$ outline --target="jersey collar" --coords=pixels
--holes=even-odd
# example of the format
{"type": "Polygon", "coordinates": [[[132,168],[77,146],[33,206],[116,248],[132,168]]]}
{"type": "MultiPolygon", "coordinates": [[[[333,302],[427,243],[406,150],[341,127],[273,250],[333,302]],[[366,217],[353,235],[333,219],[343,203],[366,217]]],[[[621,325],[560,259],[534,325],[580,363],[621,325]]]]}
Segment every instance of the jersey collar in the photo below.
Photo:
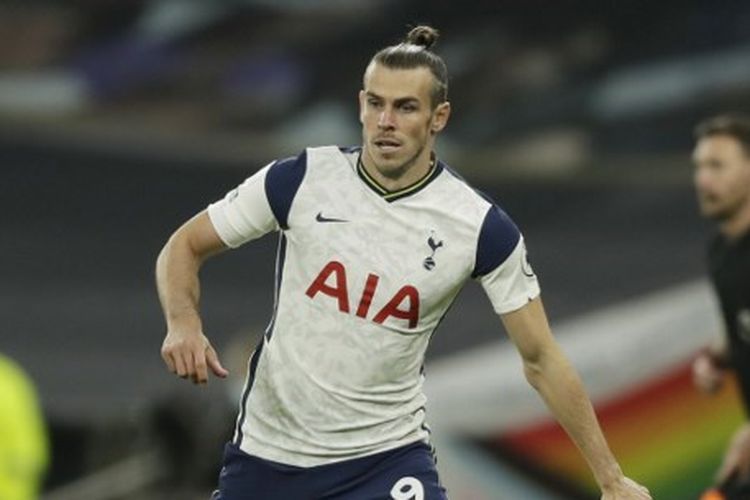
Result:
{"type": "Polygon", "coordinates": [[[438,161],[433,152],[431,155],[430,169],[422,178],[410,185],[401,189],[394,191],[390,191],[377,182],[366,170],[361,159],[361,151],[357,158],[357,172],[359,176],[367,186],[388,202],[391,202],[409,196],[423,189],[428,185],[439,175],[443,168],[441,162],[438,161]]]}

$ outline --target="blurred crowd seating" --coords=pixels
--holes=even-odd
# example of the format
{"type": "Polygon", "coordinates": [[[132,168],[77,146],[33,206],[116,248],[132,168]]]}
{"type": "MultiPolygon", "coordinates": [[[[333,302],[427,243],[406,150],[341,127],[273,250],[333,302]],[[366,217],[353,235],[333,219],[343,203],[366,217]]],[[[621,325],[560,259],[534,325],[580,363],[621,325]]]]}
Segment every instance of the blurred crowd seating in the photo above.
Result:
{"type": "Polygon", "coordinates": [[[229,1],[157,0],[149,1],[81,0],[66,2],[5,2],[0,8],[0,32],[4,33],[0,56],[0,117],[55,124],[70,123],[123,135],[124,129],[148,135],[215,134],[273,145],[279,153],[320,141],[349,144],[358,142],[355,99],[364,65],[375,50],[402,37],[409,25],[427,21],[444,33],[438,49],[449,65],[454,116],[442,142],[446,152],[472,150],[498,164],[554,170],[594,163],[604,166],[618,163],[607,159],[683,150],[688,144],[692,122],[716,110],[745,108],[750,97],[750,43],[744,39],[750,19],[750,3],[732,0],[715,5],[702,2],[599,2],[588,0],[561,3],[465,1],[459,9],[453,2],[416,0],[229,1]]]}

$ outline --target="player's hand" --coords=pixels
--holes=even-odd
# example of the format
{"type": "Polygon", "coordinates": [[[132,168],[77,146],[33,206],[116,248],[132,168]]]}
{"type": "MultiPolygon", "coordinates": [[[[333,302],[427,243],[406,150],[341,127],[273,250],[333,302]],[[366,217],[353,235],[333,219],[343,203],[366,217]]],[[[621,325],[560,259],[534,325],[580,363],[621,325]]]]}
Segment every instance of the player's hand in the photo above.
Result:
{"type": "Polygon", "coordinates": [[[750,424],[745,424],[735,433],[725,454],[723,462],[717,474],[716,479],[716,484],[722,484],[733,474],[737,474],[736,478],[743,481],[750,478],[750,424]]]}
{"type": "Polygon", "coordinates": [[[601,500],[649,500],[652,498],[647,488],[624,476],[622,480],[603,490],[601,500]]]}
{"type": "Polygon", "coordinates": [[[696,387],[702,392],[710,394],[714,393],[720,389],[723,384],[725,376],[725,369],[718,367],[710,355],[704,352],[699,355],[693,363],[692,368],[693,381],[696,387]]]}
{"type": "Polygon", "coordinates": [[[170,330],[167,334],[162,345],[161,356],[170,371],[182,378],[191,380],[196,384],[208,383],[208,372],[209,368],[217,377],[225,378],[229,372],[221,364],[216,352],[205,335],[200,332],[187,332],[176,330],[170,330]]]}

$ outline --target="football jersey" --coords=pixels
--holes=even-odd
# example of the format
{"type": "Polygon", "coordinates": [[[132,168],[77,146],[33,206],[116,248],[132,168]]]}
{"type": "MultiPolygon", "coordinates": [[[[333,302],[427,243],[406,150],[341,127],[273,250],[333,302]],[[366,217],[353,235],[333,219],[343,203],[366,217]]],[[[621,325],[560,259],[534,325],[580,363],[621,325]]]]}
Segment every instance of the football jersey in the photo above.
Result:
{"type": "Polygon", "coordinates": [[[428,342],[465,282],[472,277],[480,282],[498,314],[517,310],[539,294],[537,279],[527,262],[523,239],[517,227],[499,207],[473,189],[441,161],[433,161],[429,174],[411,187],[389,193],[369,177],[360,160],[360,150],[329,147],[308,148],[300,156],[270,163],[208,208],[209,218],[226,246],[235,247],[271,231],[280,231],[276,270],[275,304],[272,319],[258,348],[251,357],[233,441],[244,451],[265,459],[296,466],[309,467],[384,451],[430,437],[425,418],[426,398],[422,390],[424,357],[428,342]]]}

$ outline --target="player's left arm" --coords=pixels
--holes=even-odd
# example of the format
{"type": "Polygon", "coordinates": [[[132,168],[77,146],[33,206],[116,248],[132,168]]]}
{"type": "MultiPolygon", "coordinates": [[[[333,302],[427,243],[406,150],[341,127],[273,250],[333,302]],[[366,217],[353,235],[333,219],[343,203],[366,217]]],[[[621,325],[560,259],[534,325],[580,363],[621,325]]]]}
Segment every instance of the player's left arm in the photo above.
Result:
{"type": "Polygon", "coordinates": [[[648,490],[625,477],[606,441],[598,422],[592,405],[579,376],[553,337],[541,300],[538,296],[519,309],[501,315],[502,322],[511,339],[522,357],[525,375],[528,381],[539,393],[550,410],[583,454],[588,463],[603,494],[603,499],[650,499],[648,490]]]}

